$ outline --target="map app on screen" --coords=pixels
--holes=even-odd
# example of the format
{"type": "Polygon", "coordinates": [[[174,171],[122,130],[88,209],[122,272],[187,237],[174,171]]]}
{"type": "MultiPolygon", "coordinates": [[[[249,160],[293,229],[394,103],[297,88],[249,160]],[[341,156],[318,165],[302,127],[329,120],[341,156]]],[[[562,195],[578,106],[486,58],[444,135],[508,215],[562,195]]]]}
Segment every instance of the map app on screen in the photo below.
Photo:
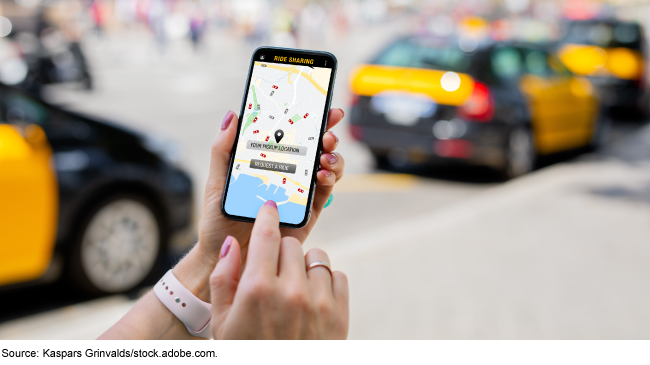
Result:
{"type": "Polygon", "coordinates": [[[261,206],[269,199],[277,203],[281,223],[298,224],[304,220],[309,200],[311,182],[325,110],[332,69],[326,68],[268,62],[254,62],[244,109],[243,119],[232,168],[224,209],[228,214],[242,217],[255,218],[261,206]]]}

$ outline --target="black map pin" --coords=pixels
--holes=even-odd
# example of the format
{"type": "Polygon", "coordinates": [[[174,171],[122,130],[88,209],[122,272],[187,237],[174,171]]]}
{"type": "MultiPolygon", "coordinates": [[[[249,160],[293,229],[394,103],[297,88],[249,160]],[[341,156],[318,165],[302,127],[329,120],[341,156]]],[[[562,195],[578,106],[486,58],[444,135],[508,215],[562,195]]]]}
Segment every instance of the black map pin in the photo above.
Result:
{"type": "Polygon", "coordinates": [[[275,139],[278,144],[284,136],[284,132],[280,129],[278,129],[275,133],[275,139]]]}

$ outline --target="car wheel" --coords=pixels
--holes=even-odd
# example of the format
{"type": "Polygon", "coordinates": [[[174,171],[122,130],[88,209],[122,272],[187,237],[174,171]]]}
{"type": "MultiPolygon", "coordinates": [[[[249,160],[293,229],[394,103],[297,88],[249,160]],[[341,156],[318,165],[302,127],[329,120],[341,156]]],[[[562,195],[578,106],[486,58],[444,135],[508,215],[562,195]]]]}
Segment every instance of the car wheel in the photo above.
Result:
{"type": "Polygon", "coordinates": [[[526,174],[534,169],[536,160],[536,153],[532,134],[529,128],[515,128],[510,133],[508,137],[506,149],[506,164],[504,173],[505,173],[506,178],[511,179],[526,174]]]}
{"type": "Polygon", "coordinates": [[[81,226],[71,256],[70,271],[72,280],[79,286],[89,292],[97,294],[125,292],[138,286],[151,275],[162,254],[164,238],[162,231],[162,222],[155,210],[147,200],[131,195],[119,195],[108,199],[94,208],[81,226]]]}

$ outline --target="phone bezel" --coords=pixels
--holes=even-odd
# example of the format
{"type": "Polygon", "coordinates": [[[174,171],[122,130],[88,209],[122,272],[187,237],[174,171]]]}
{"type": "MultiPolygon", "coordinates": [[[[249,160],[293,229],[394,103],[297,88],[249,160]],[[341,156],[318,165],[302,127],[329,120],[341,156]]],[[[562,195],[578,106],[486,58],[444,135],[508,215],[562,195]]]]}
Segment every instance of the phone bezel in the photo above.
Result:
{"type": "MultiPolygon", "coordinates": [[[[310,55],[321,57],[327,57],[332,63],[332,72],[327,93],[325,105],[314,163],[311,174],[310,191],[304,217],[300,223],[295,224],[280,222],[280,227],[297,228],[302,228],[308,223],[310,219],[316,182],[317,170],[320,164],[320,156],[322,152],[322,140],[327,127],[328,117],[333,91],[338,63],[336,57],[332,54],[328,52],[286,48],[276,47],[268,47],[264,46],[258,48],[253,52],[249,66],[248,74],[245,85],[245,89],[238,118],[239,119],[236,136],[232,149],[227,176],[222,197],[221,210],[225,217],[232,220],[253,223],[255,218],[244,217],[230,214],[226,212],[225,205],[234,163],[236,147],[238,144],[245,111],[245,104],[248,96],[253,69],[254,64],[261,53],[266,52],[275,52],[280,51],[288,56],[305,57],[310,55]]],[[[264,60],[260,62],[268,62],[273,63],[272,61],[264,60]]]]}

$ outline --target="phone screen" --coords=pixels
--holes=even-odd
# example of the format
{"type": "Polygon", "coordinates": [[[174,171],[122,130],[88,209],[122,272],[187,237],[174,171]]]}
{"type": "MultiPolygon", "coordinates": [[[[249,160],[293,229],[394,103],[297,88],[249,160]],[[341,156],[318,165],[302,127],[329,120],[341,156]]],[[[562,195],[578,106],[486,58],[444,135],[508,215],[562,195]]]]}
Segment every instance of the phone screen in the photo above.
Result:
{"type": "Polygon", "coordinates": [[[261,48],[254,53],[231,164],[230,176],[224,194],[223,211],[230,218],[251,221],[255,218],[261,206],[269,199],[277,203],[281,225],[299,227],[306,224],[311,205],[323,134],[330,102],[336,64],[336,60],[330,53],[268,48],[261,48]]]}

